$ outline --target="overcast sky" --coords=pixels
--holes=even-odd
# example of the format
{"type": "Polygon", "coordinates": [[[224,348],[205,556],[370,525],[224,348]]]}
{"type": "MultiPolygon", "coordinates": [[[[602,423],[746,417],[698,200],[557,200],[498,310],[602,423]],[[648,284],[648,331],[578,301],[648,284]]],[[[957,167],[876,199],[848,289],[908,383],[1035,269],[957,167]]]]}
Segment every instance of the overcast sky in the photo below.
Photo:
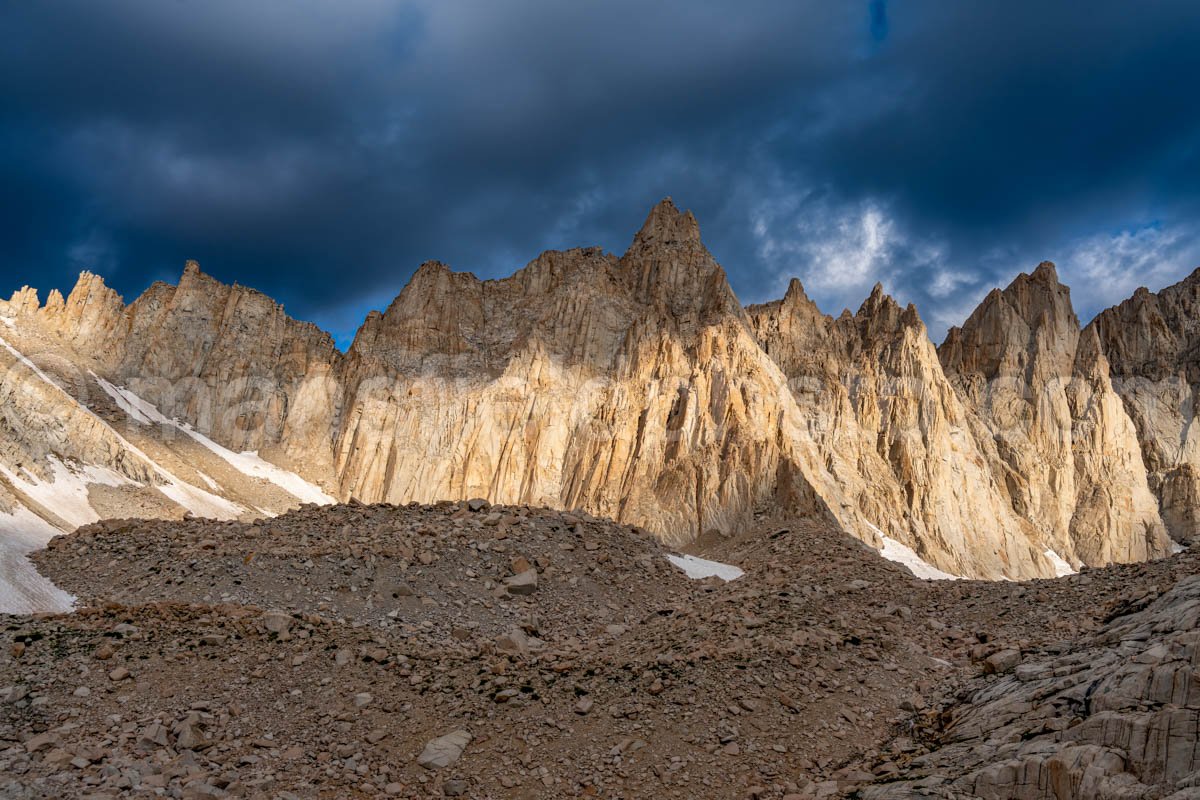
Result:
{"type": "Polygon", "coordinates": [[[0,14],[0,289],[70,287],[81,268],[99,272],[131,301],[152,279],[176,280],[188,257],[222,280],[258,287],[346,342],[368,309],[385,306],[422,261],[435,258],[487,278],[508,275],[545,249],[595,245],[622,253],[652,204],[667,194],[697,215],[706,241],[745,303],[772,299],[797,275],[826,312],[857,308],[876,280],[903,302],[915,301],[937,340],[995,286],[1047,259],[1057,261],[1083,319],[1146,284],[1156,290],[1200,266],[1200,14],[1195,0],[942,2],[920,0],[676,2],[558,0],[410,2],[299,0],[5,2],[0,14]]]}

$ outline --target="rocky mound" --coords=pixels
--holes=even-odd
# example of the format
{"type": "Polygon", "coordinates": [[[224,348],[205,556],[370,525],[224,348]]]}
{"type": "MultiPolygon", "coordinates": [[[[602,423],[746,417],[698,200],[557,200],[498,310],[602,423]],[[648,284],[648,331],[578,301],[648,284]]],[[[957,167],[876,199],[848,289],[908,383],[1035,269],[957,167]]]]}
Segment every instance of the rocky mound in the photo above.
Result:
{"type": "MultiPolygon", "coordinates": [[[[858,541],[812,521],[762,522],[742,538],[712,543],[709,554],[736,561],[747,573],[733,582],[687,580],[652,539],[639,531],[588,517],[528,508],[463,504],[305,508],[266,523],[117,522],[83,528],[37,556],[41,568],[79,596],[83,609],[73,615],[10,618],[0,633],[0,772],[7,797],[399,797],[816,798],[895,789],[937,775],[939,787],[976,769],[965,757],[940,762],[960,698],[979,708],[970,730],[1001,729],[1013,721],[1013,708],[990,710],[973,692],[1044,652],[1066,657],[1120,623],[1105,619],[1134,610],[1197,569],[1194,554],[1027,584],[919,581],[858,541]]],[[[1115,640],[1118,659],[1153,648],[1164,635],[1159,620],[1115,640]]]]}
{"type": "Polygon", "coordinates": [[[690,591],[689,579],[665,559],[665,551],[645,532],[592,518],[526,507],[500,507],[479,500],[430,506],[313,506],[260,522],[122,520],[97,523],[55,540],[33,558],[46,575],[85,604],[169,602],[246,605],[322,616],[403,636],[420,636],[432,641],[491,639],[520,626],[551,642],[593,638],[640,620],[673,597],[690,591]]]}

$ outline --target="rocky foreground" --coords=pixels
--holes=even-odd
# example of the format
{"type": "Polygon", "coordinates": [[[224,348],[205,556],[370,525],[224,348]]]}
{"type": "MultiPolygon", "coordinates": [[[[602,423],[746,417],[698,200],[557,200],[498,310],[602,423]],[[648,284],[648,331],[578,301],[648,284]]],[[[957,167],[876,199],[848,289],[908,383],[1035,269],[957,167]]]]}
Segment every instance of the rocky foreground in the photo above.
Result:
{"type": "Polygon", "coordinates": [[[708,554],[746,569],[738,581],[689,580],[646,532],[582,515],[474,502],[431,506],[311,506],[264,522],[113,521],[86,526],[35,556],[40,570],[79,599],[72,615],[4,618],[0,629],[0,797],[607,797],[835,797],[1136,798],[1198,796],[1200,685],[1193,677],[1200,601],[1197,554],[1088,571],[1069,578],[1016,583],[922,582],[846,535],[809,521],[762,521],[742,538],[708,543],[708,554]]]}

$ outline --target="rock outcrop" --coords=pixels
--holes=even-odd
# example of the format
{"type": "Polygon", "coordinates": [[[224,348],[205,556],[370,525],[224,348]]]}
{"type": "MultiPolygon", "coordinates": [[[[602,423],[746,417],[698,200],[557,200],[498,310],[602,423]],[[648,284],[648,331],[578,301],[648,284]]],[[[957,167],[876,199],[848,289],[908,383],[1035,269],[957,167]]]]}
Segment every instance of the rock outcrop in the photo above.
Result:
{"type": "Polygon", "coordinates": [[[701,243],[695,219],[666,201],[654,208],[626,254],[618,259],[597,249],[547,253],[509,278],[486,282],[436,263],[424,264],[386,313],[369,317],[350,348],[340,372],[346,391],[342,423],[336,433],[336,465],[343,495],[392,502],[485,496],[494,501],[575,508],[653,529],[666,541],[681,545],[710,530],[730,531],[749,521],[754,510],[766,504],[823,515],[837,488],[809,445],[789,430],[797,421],[778,368],[759,348],[722,270],[701,243]]]}
{"type": "Polygon", "coordinates": [[[1200,784],[1200,684],[1195,667],[1200,661],[1200,576],[1189,576],[1161,595],[1151,586],[1124,597],[1110,624],[1083,642],[1049,645],[1025,656],[1013,649],[990,661],[984,670],[1000,672],[946,711],[932,751],[918,757],[886,782],[860,792],[864,800],[886,800],[918,796],[1007,800],[1107,798],[1195,797],[1200,784]]]}
{"type": "Polygon", "coordinates": [[[807,425],[806,431],[838,478],[848,498],[881,533],[910,546],[926,560],[951,574],[997,577],[1053,575],[1053,568],[1036,545],[1031,525],[1013,511],[1008,495],[989,467],[996,454],[985,450],[989,440],[977,441],[967,412],[942,371],[936,351],[914,306],[902,308],[878,285],[856,314],[845,313],[837,319],[824,316],[794,280],[783,300],[748,309],[762,348],[782,366],[807,425]]]}
{"type": "MultiPolygon", "coordinates": [[[[340,357],[330,336],[313,325],[289,318],[279,304],[257,291],[239,286],[228,286],[201,272],[197,263],[189,260],[177,286],[156,282],[127,308],[120,296],[95,275],[85,271],[65,301],[56,290],[44,306],[38,307],[36,292],[24,290],[7,303],[15,320],[32,325],[69,347],[71,356],[86,363],[79,364],[124,383],[168,417],[189,421],[234,450],[260,450],[283,447],[283,454],[304,454],[311,470],[316,464],[309,442],[284,433],[286,417],[300,413],[292,407],[297,398],[327,377],[340,357]]],[[[325,418],[317,427],[327,430],[331,422],[325,418]]]]}

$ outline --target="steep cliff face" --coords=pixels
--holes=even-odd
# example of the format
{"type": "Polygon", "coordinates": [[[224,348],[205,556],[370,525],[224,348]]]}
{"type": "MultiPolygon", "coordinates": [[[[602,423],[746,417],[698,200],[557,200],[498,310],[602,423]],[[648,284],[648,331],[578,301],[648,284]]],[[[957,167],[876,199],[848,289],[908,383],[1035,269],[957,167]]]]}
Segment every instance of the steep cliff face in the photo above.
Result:
{"type": "Polygon", "coordinates": [[[347,391],[343,424],[337,433],[337,467],[343,495],[396,502],[482,495],[499,502],[574,507],[652,529],[669,542],[684,543],[709,530],[729,531],[746,522],[756,507],[772,502],[825,514],[824,499],[838,491],[805,444],[786,432],[795,420],[781,373],[756,345],[723,272],[701,243],[695,219],[666,201],[653,210],[628,251],[620,260],[595,249],[545,254],[509,278],[485,282],[435,263],[425,264],[385,314],[369,317],[346,357],[342,374],[347,391]]]}
{"type": "Polygon", "coordinates": [[[304,462],[306,471],[324,481],[332,480],[328,430],[337,411],[336,394],[327,385],[340,356],[330,336],[312,325],[289,318],[281,306],[259,292],[239,286],[227,286],[200,271],[198,264],[189,260],[177,287],[157,282],[129,306],[97,276],[84,272],[65,302],[55,292],[41,309],[24,302],[23,311],[74,351],[89,358],[90,365],[122,385],[126,385],[168,417],[186,420],[235,451],[266,451],[285,463],[304,462]]]}
{"type": "Polygon", "coordinates": [[[902,308],[878,286],[857,312],[834,319],[821,314],[795,280],[783,300],[748,309],[762,348],[781,365],[824,461],[831,464],[854,504],[886,535],[911,547],[926,561],[951,574],[994,577],[1052,575],[1053,568],[1035,542],[1033,527],[1013,512],[1009,498],[989,466],[996,455],[986,449],[991,440],[977,441],[964,408],[942,371],[937,354],[914,307],[902,308]]]}
{"type": "Polygon", "coordinates": [[[1190,541],[1200,533],[1200,432],[1193,423],[1200,380],[1200,269],[1178,283],[1154,294],[1140,287],[1130,299],[1099,314],[1088,326],[1110,365],[1113,383],[1137,429],[1150,486],[1158,498],[1161,514],[1175,540],[1190,541]]]}
{"type": "Polygon", "coordinates": [[[1021,273],[1005,291],[994,290],[960,328],[953,329],[940,349],[941,362],[967,405],[983,424],[979,434],[993,436],[1013,508],[1037,528],[1048,546],[1072,563],[1098,564],[1146,559],[1167,554],[1171,546],[1146,478],[1136,431],[1113,388],[1108,363],[1093,333],[1081,334],[1067,288],[1059,283],[1054,265],[1045,261],[1031,274],[1021,273]]]}

